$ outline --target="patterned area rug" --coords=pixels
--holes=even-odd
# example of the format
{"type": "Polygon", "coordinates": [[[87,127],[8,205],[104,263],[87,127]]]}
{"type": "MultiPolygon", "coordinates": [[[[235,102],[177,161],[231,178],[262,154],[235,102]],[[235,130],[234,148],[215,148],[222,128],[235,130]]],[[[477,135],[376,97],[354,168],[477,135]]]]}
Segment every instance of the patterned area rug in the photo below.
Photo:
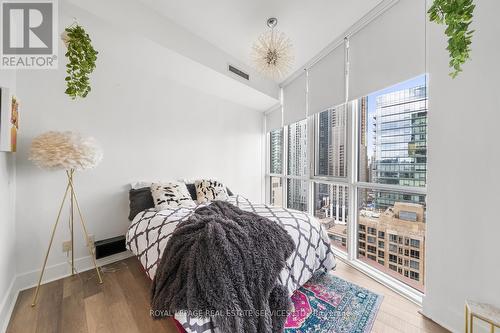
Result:
{"type": "Polygon", "coordinates": [[[296,332],[301,333],[365,333],[370,332],[383,297],[366,289],[329,274],[323,274],[315,276],[293,294],[292,299],[294,306],[293,312],[288,316],[285,328],[286,333],[296,332]]]}

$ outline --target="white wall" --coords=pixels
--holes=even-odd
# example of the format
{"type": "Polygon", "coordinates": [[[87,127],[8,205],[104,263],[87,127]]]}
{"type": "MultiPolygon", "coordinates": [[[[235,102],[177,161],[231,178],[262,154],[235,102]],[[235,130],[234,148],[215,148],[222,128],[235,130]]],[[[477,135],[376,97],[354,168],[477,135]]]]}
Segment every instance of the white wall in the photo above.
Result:
{"type": "MultiPolygon", "coordinates": [[[[10,305],[10,291],[16,272],[15,247],[15,172],[15,154],[12,153],[0,152],[0,248],[0,324],[4,321],[8,313],[10,305]]],[[[8,87],[11,91],[15,91],[16,77],[14,71],[10,71],[0,70],[0,87],[8,87]]],[[[0,332],[2,329],[2,324],[0,325],[0,332]]]]}
{"type": "Polygon", "coordinates": [[[466,298],[488,302],[500,306],[500,216],[498,208],[500,201],[500,151],[498,147],[500,118],[500,101],[499,86],[500,72],[498,63],[500,24],[493,14],[500,12],[500,2],[492,0],[475,0],[476,6],[473,28],[475,32],[472,47],[472,59],[464,67],[464,72],[454,80],[448,76],[448,56],[443,28],[432,24],[428,24],[428,64],[430,76],[428,188],[428,213],[426,277],[426,296],[424,302],[424,313],[455,332],[463,332],[464,302],[466,298]]]}
{"type": "MultiPolygon", "coordinates": [[[[100,239],[124,234],[128,225],[128,183],[135,180],[154,179],[168,180],[201,176],[215,177],[225,182],[235,192],[259,201],[262,193],[262,149],[263,113],[214,97],[172,81],[168,76],[168,56],[163,66],[161,60],[165,50],[162,46],[135,35],[130,35],[75,7],[62,4],[60,12],[60,27],[71,24],[73,16],[78,17],[79,22],[86,27],[99,53],[96,72],[92,75],[92,91],[85,100],[71,101],[64,93],[64,60],[57,71],[24,71],[18,74],[18,94],[22,101],[22,134],[19,141],[17,176],[17,270],[26,285],[34,282],[41,264],[51,228],[65,187],[64,171],[50,172],[38,169],[28,160],[29,145],[34,136],[49,130],[76,130],[95,137],[104,148],[104,161],[95,169],[76,174],[76,189],[90,232],[100,239]]],[[[66,261],[61,249],[63,240],[68,239],[67,218],[56,234],[49,265],[54,267],[66,261]]],[[[76,234],[79,238],[75,248],[76,257],[81,258],[87,255],[79,229],[76,234]]]]}

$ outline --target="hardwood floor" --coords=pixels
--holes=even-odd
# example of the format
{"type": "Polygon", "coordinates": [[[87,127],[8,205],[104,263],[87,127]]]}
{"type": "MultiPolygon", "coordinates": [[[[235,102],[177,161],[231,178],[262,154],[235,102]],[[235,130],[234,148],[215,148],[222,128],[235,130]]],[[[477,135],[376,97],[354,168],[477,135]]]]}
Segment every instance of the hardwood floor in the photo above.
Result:
{"type": "MultiPolygon", "coordinates": [[[[38,305],[34,309],[31,305],[34,289],[21,292],[15,306],[7,331],[9,333],[31,333],[35,332],[46,333],[89,333],[100,332],[107,333],[138,332],[145,333],[154,332],[177,333],[176,329],[172,321],[153,321],[149,315],[149,292],[150,282],[143,272],[137,258],[130,258],[104,267],[104,285],[97,284],[94,271],[83,272],[78,276],[70,277],[46,284],[41,288],[38,305]]],[[[419,314],[419,307],[339,260],[336,275],[385,296],[372,331],[378,333],[404,332],[409,333],[417,332],[436,333],[448,331],[419,314]]]]}

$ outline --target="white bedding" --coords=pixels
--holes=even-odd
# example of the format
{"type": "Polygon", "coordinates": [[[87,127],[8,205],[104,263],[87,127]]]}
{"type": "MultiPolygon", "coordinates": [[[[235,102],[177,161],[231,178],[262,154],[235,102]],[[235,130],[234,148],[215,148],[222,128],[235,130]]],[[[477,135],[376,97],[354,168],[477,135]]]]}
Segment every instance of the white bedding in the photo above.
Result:
{"type": "MultiPolygon", "coordinates": [[[[287,261],[286,267],[282,271],[279,278],[281,283],[287,287],[290,295],[311,278],[314,273],[321,270],[328,271],[335,267],[335,259],[330,246],[330,241],[326,232],[322,227],[318,220],[306,213],[289,209],[253,203],[241,196],[232,196],[228,201],[243,210],[253,212],[278,223],[290,234],[296,244],[296,249],[287,261]]],[[[149,277],[153,279],[159,262],[168,240],[172,234],[178,223],[188,218],[200,205],[194,208],[180,208],[157,211],[152,209],[141,212],[133,220],[127,233],[127,246],[139,259],[149,277]]],[[[194,332],[199,333],[218,331],[213,326],[213,322],[208,318],[190,318],[183,313],[174,315],[188,333],[194,332]]]]}

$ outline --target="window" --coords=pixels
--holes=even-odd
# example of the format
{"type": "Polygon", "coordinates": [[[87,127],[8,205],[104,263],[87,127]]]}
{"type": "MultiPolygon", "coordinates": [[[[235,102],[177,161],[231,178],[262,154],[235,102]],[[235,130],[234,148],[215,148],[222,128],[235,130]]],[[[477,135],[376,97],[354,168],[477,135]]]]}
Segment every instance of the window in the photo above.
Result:
{"type": "MultiPolygon", "coordinates": [[[[389,262],[403,264],[402,258],[398,258],[397,254],[402,256],[408,253],[402,246],[417,249],[409,251],[410,257],[420,259],[420,241],[411,237],[417,235],[422,241],[425,237],[425,194],[427,163],[427,99],[426,76],[423,75],[413,79],[374,93],[351,102],[351,106],[358,114],[358,132],[357,143],[358,163],[357,178],[360,183],[369,185],[358,187],[358,223],[371,226],[379,231],[379,238],[385,237],[385,232],[389,231],[389,254],[389,262]]],[[[403,271],[396,270],[399,275],[390,274],[408,284],[403,271]]],[[[413,287],[423,291],[423,284],[409,283],[413,287]]],[[[420,266],[414,269],[419,272],[424,269],[420,266]]]]}
{"type": "Polygon", "coordinates": [[[283,197],[282,178],[280,177],[270,177],[271,188],[270,199],[270,204],[274,206],[282,206],[283,204],[283,197]]]}
{"type": "MultiPolygon", "coordinates": [[[[307,176],[307,119],[288,125],[287,144],[287,175],[292,176],[307,176]]],[[[308,182],[304,180],[292,178],[287,178],[287,207],[293,209],[303,211],[307,211],[308,195],[308,182]]]]}
{"type": "Polygon", "coordinates": [[[270,160],[269,158],[270,164],[270,174],[282,174],[283,170],[283,129],[275,129],[269,133],[270,140],[270,160]]]}
{"type": "Polygon", "coordinates": [[[419,270],[419,262],[412,260],[410,260],[410,266],[412,269],[419,270]]]}
{"type": "Polygon", "coordinates": [[[329,108],[308,118],[269,132],[268,161],[266,184],[270,188],[266,191],[270,204],[312,213],[327,231],[333,246],[337,250],[352,254],[359,259],[418,290],[423,291],[424,256],[426,224],[427,136],[427,96],[426,77],[424,75],[368,95],[343,105],[329,108]],[[356,163],[349,163],[352,157],[357,158],[356,163]],[[348,248],[348,244],[357,244],[353,249],[348,248]],[[357,230],[351,236],[348,230],[357,230]],[[357,134],[354,139],[349,133],[357,134]]]}
{"type": "Polygon", "coordinates": [[[410,279],[412,279],[418,281],[419,281],[419,278],[420,274],[418,272],[410,271],[410,279]]]}
{"type": "Polygon", "coordinates": [[[411,250],[410,253],[410,257],[413,258],[419,259],[420,257],[420,251],[415,250],[411,250]]]}
{"type": "Polygon", "coordinates": [[[315,136],[315,175],[320,176],[343,177],[347,177],[347,159],[346,155],[347,139],[347,108],[343,105],[326,110],[315,115],[315,123],[316,127],[315,136]]]}
{"type": "Polygon", "coordinates": [[[293,209],[301,211],[307,211],[308,186],[308,182],[306,181],[295,179],[287,179],[287,207],[293,209]]]}
{"type": "Polygon", "coordinates": [[[283,175],[283,154],[284,150],[283,141],[283,129],[280,128],[269,131],[268,136],[269,162],[266,182],[268,183],[269,203],[274,206],[283,206],[284,203],[283,198],[283,178],[280,176],[283,175]]]}
{"type": "Polygon", "coordinates": [[[314,185],[314,215],[322,224],[330,235],[337,237],[333,239],[342,239],[342,242],[335,241],[331,244],[345,252],[347,251],[347,236],[348,190],[347,186],[317,183],[314,184],[314,185]]]}

